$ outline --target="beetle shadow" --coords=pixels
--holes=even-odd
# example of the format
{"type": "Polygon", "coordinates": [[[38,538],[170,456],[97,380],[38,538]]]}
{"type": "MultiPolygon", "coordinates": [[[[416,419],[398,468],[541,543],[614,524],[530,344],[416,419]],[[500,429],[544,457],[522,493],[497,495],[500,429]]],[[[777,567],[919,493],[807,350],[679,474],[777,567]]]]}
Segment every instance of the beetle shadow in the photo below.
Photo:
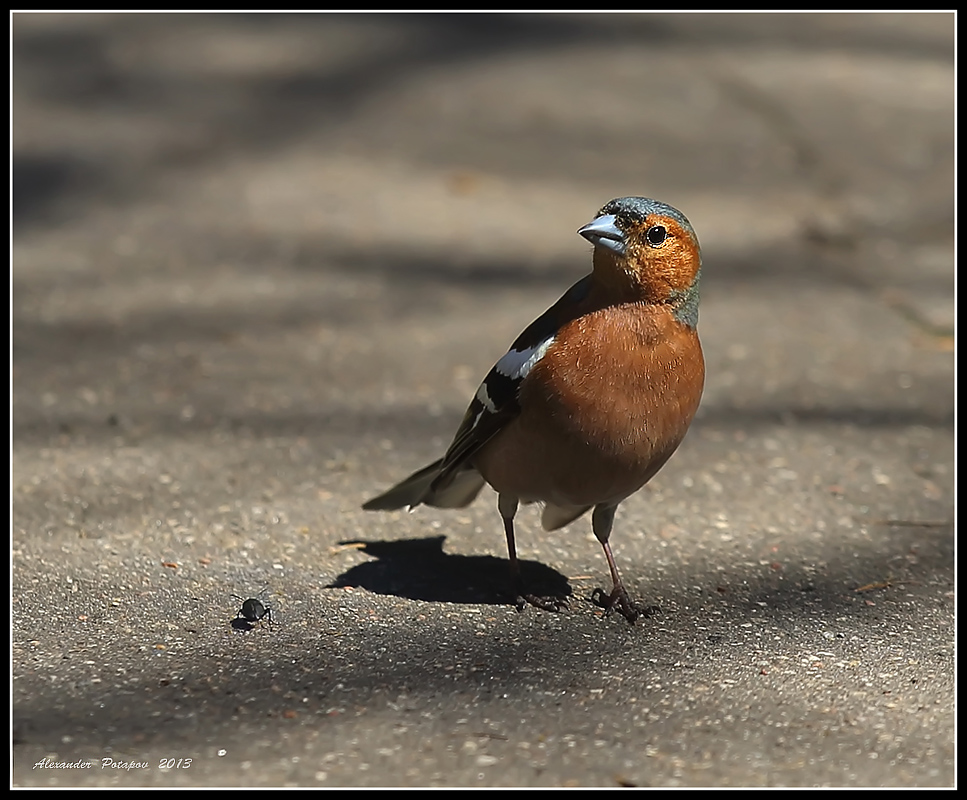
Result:
{"type": "MultiPolygon", "coordinates": [[[[443,546],[446,536],[391,541],[345,540],[340,545],[353,545],[375,560],[356,565],[337,577],[327,588],[359,587],[375,593],[422,601],[473,604],[505,604],[514,600],[508,560],[488,555],[455,555],[444,553],[443,546]]],[[[521,560],[519,564],[523,581],[528,591],[541,596],[570,597],[573,593],[566,577],[552,568],[538,562],[521,560]]]]}

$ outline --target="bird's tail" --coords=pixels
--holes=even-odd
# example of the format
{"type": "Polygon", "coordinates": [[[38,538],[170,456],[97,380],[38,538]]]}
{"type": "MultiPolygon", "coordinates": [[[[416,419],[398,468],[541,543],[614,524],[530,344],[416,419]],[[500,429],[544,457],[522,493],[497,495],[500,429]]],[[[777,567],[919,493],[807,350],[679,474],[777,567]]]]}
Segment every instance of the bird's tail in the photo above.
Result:
{"type": "Polygon", "coordinates": [[[410,508],[423,504],[443,508],[460,508],[469,505],[477,496],[485,482],[479,472],[471,466],[466,465],[450,474],[438,485],[434,485],[440,475],[443,458],[414,473],[382,494],[364,503],[362,507],[366,510],[393,510],[406,507],[410,508]]]}

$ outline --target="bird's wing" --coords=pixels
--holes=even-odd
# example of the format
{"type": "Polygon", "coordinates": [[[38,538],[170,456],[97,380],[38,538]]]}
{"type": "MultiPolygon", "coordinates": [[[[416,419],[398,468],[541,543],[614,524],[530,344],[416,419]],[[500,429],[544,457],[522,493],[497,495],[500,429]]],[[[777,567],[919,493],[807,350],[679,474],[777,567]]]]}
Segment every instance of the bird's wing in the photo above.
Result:
{"type": "Polygon", "coordinates": [[[440,465],[440,472],[430,485],[433,490],[445,486],[476,452],[520,413],[519,396],[520,386],[533,367],[543,356],[552,344],[561,325],[573,317],[567,312],[576,307],[588,295],[591,279],[590,274],[577,283],[559,300],[526,328],[516,339],[509,350],[493,367],[480,385],[440,465]]]}

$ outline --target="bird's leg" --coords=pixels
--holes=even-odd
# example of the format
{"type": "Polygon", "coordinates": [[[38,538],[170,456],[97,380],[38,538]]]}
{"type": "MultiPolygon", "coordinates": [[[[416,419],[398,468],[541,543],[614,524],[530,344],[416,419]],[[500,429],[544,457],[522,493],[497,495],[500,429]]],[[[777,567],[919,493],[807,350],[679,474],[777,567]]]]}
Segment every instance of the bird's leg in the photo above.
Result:
{"type": "Polygon", "coordinates": [[[597,505],[594,509],[592,516],[592,525],[593,531],[603,548],[609,567],[613,583],[613,588],[610,594],[605,593],[603,589],[597,587],[592,594],[592,601],[597,605],[605,609],[605,614],[609,613],[617,606],[619,611],[632,625],[640,614],[639,610],[631,601],[621,581],[609,543],[609,539],[612,528],[616,506],[609,506],[597,505]]]}
{"type": "Polygon", "coordinates": [[[514,601],[518,611],[522,611],[526,602],[543,610],[560,611],[568,607],[567,600],[563,597],[540,597],[525,591],[516,552],[514,525],[514,519],[518,506],[518,497],[502,494],[498,498],[498,508],[504,523],[508,552],[514,601]]]}
{"type": "Polygon", "coordinates": [[[498,501],[498,507],[503,520],[508,551],[512,585],[515,601],[518,611],[522,611],[525,603],[522,578],[516,552],[514,525],[514,518],[518,505],[517,499],[500,494],[498,501]]]}

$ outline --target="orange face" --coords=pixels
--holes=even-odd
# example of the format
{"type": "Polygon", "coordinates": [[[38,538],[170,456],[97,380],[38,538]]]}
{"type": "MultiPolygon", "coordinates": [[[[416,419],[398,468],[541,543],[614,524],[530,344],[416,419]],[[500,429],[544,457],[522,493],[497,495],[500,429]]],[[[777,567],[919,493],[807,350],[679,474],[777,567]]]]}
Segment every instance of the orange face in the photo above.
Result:
{"type": "Polygon", "coordinates": [[[671,206],[646,198],[629,197],[612,201],[603,207],[593,221],[577,231],[595,245],[593,261],[596,279],[613,295],[623,300],[659,304],[669,304],[676,308],[680,320],[691,328],[697,323],[698,287],[701,265],[700,247],[692,226],[684,216],[671,206]]]}

